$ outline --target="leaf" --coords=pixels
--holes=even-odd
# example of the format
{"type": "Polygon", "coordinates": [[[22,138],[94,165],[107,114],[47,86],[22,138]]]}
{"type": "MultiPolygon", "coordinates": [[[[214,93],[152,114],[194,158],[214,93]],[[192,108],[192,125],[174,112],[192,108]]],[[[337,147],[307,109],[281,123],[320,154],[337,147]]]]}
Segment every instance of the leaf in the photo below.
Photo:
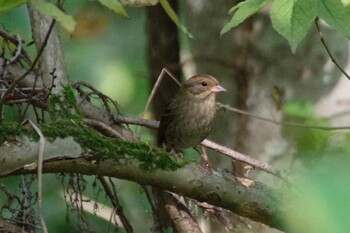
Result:
{"type": "Polygon", "coordinates": [[[124,17],[129,18],[129,17],[126,11],[122,5],[118,0],[98,0],[100,3],[113,11],[118,14],[124,17]]]}
{"type": "Polygon", "coordinates": [[[64,28],[71,33],[74,31],[76,23],[72,16],[66,14],[53,4],[45,1],[43,0],[36,0],[35,2],[35,6],[37,10],[41,13],[45,15],[54,17],[61,25],[64,28]]]}
{"type": "Polygon", "coordinates": [[[345,7],[341,1],[342,0],[321,0],[320,2],[318,15],[331,26],[342,33],[347,37],[350,38],[350,8],[349,6],[345,7]]]}
{"type": "Polygon", "coordinates": [[[291,46],[292,52],[294,53],[299,43],[303,40],[307,33],[310,27],[317,15],[319,0],[275,0],[273,5],[271,9],[271,16],[272,24],[275,29],[279,33],[286,38],[291,46]]]}
{"type": "Polygon", "coordinates": [[[29,0],[0,0],[0,13],[4,12],[9,11],[27,2],[29,0]]]}
{"type": "Polygon", "coordinates": [[[192,34],[186,29],[186,27],[181,24],[179,19],[174,11],[171,7],[167,0],[159,0],[163,8],[170,18],[177,26],[180,29],[191,38],[193,38],[192,34]]]}
{"type": "Polygon", "coordinates": [[[272,0],[247,0],[243,2],[241,2],[229,10],[229,13],[233,13],[235,10],[236,12],[231,19],[223,28],[220,33],[222,35],[227,32],[234,27],[238,25],[255,13],[272,0]]]}

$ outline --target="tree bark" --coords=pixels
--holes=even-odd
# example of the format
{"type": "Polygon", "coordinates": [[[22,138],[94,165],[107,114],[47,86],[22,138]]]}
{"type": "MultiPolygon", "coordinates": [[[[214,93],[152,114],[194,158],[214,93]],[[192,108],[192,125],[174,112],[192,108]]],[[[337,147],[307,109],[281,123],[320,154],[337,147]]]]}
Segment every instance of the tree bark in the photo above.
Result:
{"type": "MultiPolygon", "coordinates": [[[[133,181],[145,185],[149,185],[173,192],[202,202],[206,202],[232,211],[237,214],[241,215],[266,224],[279,229],[283,229],[282,216],[279,201],[282,195],[277,191],[272,189],[258,182],[251,181],[249,182],[243,181],[227,173],[222,174],[215,172],[211,173],[197,164],[192,163],[175,170],[169,170],[157,168],[150,170],[145,170],[140,167],[141,161],[137,159],[131,154],[123,153],[119,154],[111,153],[109,158],[99,158],[94,156],[100,152],[88,149],[83,145],[77,143],[75,139],[71,137],[65,138],[48,138],[45,148],[51,153],[45,153],[43,168],[43,173],[78,173],[88,175],[108,176],[133,181]],[[78,148],[70,154],[68,152],[72,148],[78,148]]],[[[13,138],[9,138],[0,145],[0,166],[7,169],[0,170],[0,177],[32,173],[36,173],[36,165],[39,143],[23,135],[24,136],[13,138]],[[18,156],[10,156],[4,157],[6,154],[18,156]],[[18,161],[20,155],[22,160],[18,161]]],[[[140,150],[139,144],[135,144],[135,149],[129,149],[138,153],[144,153],[154,159],[152,150],[146,146],[140,150]]],[[[77,135],[82,134],[81,129],[77,128],[77,135]]],[[[109,139],[117,143],[123,143],[123,142],[113,139],[109,139]]],[[[127,145],[133,147],[133,143],[127,145]]]]}

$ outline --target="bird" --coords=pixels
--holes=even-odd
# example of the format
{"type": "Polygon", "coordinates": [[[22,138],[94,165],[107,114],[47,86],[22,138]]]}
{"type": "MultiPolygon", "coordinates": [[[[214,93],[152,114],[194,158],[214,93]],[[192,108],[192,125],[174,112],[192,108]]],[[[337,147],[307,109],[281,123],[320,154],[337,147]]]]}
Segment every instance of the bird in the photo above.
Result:
{"type": "Polygon", "coordinates": [[[213,76],[206,74],[199,74],[190,78],[182,84],[177,92],[165,109],[161,117],[158,131],[157,140],[158,145],[164,147],[169,151],[178,151],[189,148],[195,147],[199,144],[209,135],[216,110],[216,94],[222,92],[226,91],[213,76]]]}

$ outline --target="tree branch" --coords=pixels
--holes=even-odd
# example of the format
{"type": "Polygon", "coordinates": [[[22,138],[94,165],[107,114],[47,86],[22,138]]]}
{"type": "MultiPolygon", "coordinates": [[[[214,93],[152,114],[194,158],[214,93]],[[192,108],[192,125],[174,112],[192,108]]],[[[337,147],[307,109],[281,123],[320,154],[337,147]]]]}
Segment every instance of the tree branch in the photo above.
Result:
{"type": "MultiPolygon", "coordinates": [[[[270,188],[260,182],[243,183],[238,179],[230,174],[214,172],[210,173],[202,167],[196,164],[192,163],[175,170],[169,170],[157,168],[146,170],[140,166],[142,162],[131,154],[136,149],[124,150],[120,154],[109,150],[110,158],[102,158],[98,156],[101,151],[88,149],[83,145],[78,143],[71,137],[53,139],[52,137],[47,143],[43,166],[43,173],[59,173],[63,172],[89,175],[108,176],[133,181],[145,185],[149,185],[180,194],[197,200],[202,202],[206,202],[232,211],[237,214],[279,229],[283,229],[279,199],[282,195],[275,190],[270,188]]],[[[37,151],[40,144],[25,136],[21,136],[13,140],[6,141],[0,145],[0,166],[6,169],[0,170],[0,177],[23,174],[35,173],[36,169],[37,151]]],[[[142,151],[151,161],[158,152],[153,150],[146,146],[141,147],[139,143],[134,146],[141,152],[142,151]]],[[[107,140],[113,140],[115,144],[124,142],[113,139],[107,140]]],[[[77,128],[77,134],[82,134],[81,129],[77,128]]],[[[108,149],[108,145],[99,145],[108,149]]],[[[129,143],[129,147],[134,145],[129,143]]],[[[99,144],[104,143],[101,140],[99,144]]]]}
{"type": "MultiPolygon", "coordinates": [[[[262,170],[278,177],[282,177],[280,171],[274,168],[267,163],[257,160],[251,157],[238,152],[232,149],[218,144],[207,139],[205,139],[201,144],[206,147],[221,153],[231,158],[232,159],[240,161],[262,170]]],[[[145,119],[141,118],[135,118],[123,116],[116,116],[112,119],[116,122],[120,124],[124,123],[129,124],[139,125],[154,129],[157,129],[159,125],[159,121],[145,119]]]]}

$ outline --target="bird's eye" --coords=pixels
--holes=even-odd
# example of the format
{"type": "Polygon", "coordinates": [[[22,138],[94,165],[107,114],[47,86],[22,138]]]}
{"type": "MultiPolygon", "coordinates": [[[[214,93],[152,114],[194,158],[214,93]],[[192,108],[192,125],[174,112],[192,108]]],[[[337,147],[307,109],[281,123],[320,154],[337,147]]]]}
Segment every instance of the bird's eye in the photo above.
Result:
{"type": "Polygon", "coordinates": [[[202,81],[201,84],[203,87],[207,86],[207,82],[206,81],[202,81]]]}

